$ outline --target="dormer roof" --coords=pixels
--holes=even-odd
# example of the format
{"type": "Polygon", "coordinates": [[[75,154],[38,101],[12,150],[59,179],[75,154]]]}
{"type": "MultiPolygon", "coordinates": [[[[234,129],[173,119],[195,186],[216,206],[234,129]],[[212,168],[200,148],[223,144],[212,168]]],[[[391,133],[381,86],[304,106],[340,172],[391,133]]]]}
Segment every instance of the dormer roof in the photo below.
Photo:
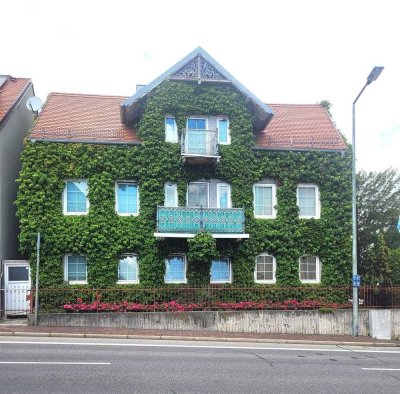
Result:
{"type": "Polygon", "coordinates": [[[140,119],[140,104],[150,92],[163,82],[169,80],[180,80],[201,83],[225,83],[233,86],[248,99],[256,116],[254,127],[256,131],[263,130],[267,125],[273,116],[273,112],[271,108],[260,100],[238,81],[224,68],[202,48],[198,47],[184,58],[177,63],[146,86],[142,87],[132,96],[123,101],[120,106],[121,120],[123,124],[134,124],[140,119]]]}

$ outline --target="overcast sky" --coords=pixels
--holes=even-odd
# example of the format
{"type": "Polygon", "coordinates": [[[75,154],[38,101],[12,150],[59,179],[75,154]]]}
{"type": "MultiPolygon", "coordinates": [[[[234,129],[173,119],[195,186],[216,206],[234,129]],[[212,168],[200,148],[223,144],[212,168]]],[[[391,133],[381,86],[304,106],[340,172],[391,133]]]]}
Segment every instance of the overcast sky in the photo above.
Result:
{"type": "Polygon", "coordinates": [[[150,82],[198,46],[202,47],[237,79],[260,99],[267,103],[316,103],[326,99],[332,103],[333,118],[341,132],[351,141],[352,103],[363,86],[370,71],[376,65],[386,67],[379,79],[367,87],[356,106],[357,168],[376,171],[392,166],[400,169],[400,66],[399,41],[400,37],[398,1],[394,0],[252,0],[204,0],[200,1],[176,0],[67,0],[2,0],[0,8],[0,74],[32,78],[36,94],[44,101],[50,92],[84,93],[129,96],[135,92],[136,85],[150,82]]]}

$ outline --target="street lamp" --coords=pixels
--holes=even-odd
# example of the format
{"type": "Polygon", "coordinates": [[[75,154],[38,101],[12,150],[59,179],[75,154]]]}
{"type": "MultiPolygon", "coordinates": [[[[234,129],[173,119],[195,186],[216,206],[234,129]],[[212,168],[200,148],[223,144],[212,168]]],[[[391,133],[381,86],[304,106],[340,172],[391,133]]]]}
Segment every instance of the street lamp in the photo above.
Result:
{"type": "Polygon", "coordinates": [[[352,273],[353,295],[353,323],[352,332],[353,336],[359,336],[359,330],[358,307],[359,301],[358,288],[360,284],[359,277],[357,271],[357,227],[356,204],[356,151],[355,128],[355,105],[361,95],[367,86],[378,78],[384,67],[374,67],[367,79],[367,81],[353,103],[352,110],[352,273]]]}

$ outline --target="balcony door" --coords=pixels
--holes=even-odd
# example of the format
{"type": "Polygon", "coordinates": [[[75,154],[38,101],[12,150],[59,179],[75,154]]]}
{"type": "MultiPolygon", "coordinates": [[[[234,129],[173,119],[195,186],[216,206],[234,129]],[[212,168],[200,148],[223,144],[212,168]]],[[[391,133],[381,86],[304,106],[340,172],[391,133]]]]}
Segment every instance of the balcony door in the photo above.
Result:
{"type": "Polygon", "coordinates": [[[191,208],[209,208],[209,184],[206,182],[193,182],[188,185],[187,206],[191,208]]]}
{"type": "Polygon", "coordinates": [[[187,152],[190,154],[206,155],[208,153],[207,146],[208,146],[207,141],[207,134],[206,130],[207,126],[207,118],[188,118],[187,121],[188,136],[187,141],[187,152]]]}
{"type": "Polygon", "coordinates": [[[231,189],[229,184],[223,183],[218,183],[217,186],[217,208],[231,208],[231,189]]]}

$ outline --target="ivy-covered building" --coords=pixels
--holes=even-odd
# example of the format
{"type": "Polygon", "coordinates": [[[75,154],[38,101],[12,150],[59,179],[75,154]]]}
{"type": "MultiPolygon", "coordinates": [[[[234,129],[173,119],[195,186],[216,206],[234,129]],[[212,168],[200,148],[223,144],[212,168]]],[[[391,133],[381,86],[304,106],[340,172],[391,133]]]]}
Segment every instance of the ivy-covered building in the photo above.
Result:
{"type": "Polygon", "coordinates": [[[202,49],[198,48],[148,85],[142,86],[130,98],[56,93],[51,95],[26,141],[17,205],[21,226],[21,251],[36,261],[35,235],[38,230],[42,235],[40,283],[44,287],[63,287],[74,284],[92,287],[189,285],[200,286],[223,283],[238,286],[296,286],[309,283],[329,286],[349,285],[351,268],[351,159],[347,147],[325,108],[319,105],[268,105],[259,100],[202,49]]]}

